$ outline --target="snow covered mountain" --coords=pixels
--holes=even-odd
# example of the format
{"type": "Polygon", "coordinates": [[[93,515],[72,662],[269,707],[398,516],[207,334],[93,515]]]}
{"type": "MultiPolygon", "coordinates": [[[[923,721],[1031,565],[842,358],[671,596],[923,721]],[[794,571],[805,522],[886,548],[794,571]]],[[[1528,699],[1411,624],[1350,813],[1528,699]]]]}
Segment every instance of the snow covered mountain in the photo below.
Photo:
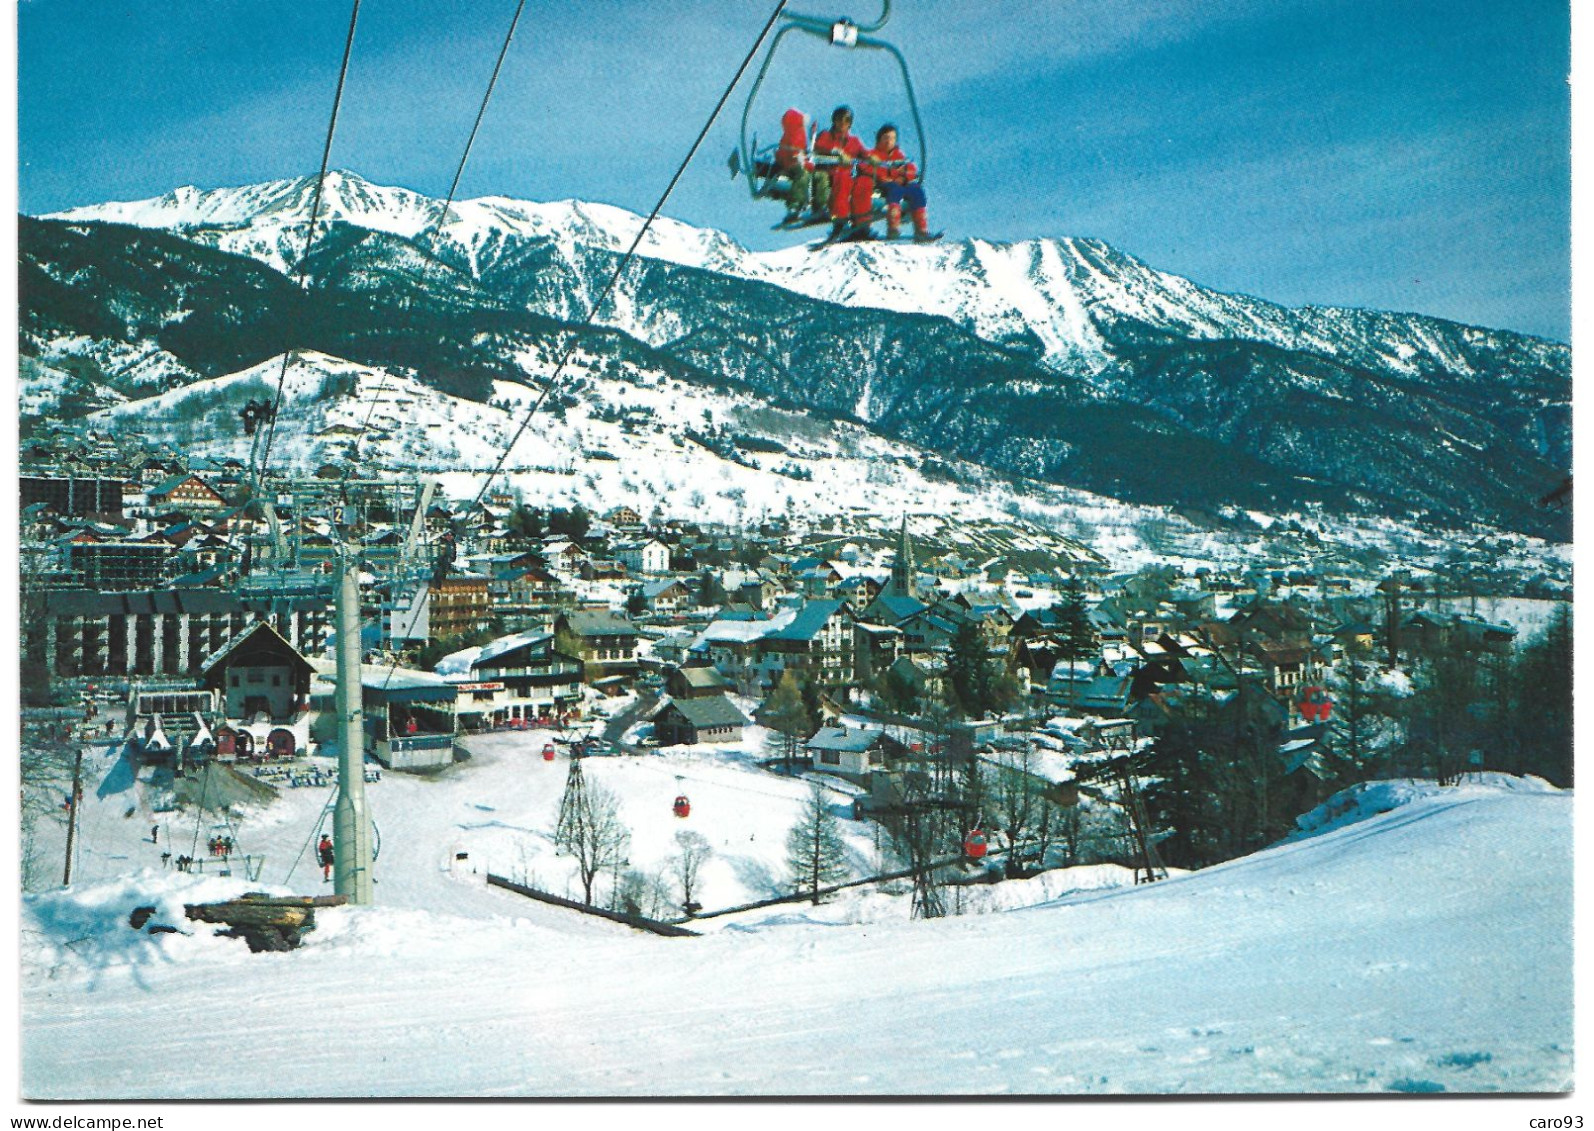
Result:
{"type": "MultiPolygon", "coordinates": [[[[815,257],[801,245],[778,252],[750,253],[724,233],[659,217],[637,250],[641,256],[773,284],[826,302],[948,317],[990,341],[1033,344],[1049,365],[1107,368],[1123,327],[1133,326],[1184,339],[1254,341],[1360,364],[1371,362],[1414,377],[1436,369],[1460,377],[1484,376],[1485,354],[1504,349],[1520,363],[1554,364],[1566,351],[1559,343],[1461,325],[1426,316],[1324,307],[1289,308],[1247,296],[1225,294],[1150,266],[1096,239],[1063,238],[997,243],[974,238],[923,248],[885,244],[843,245],[815,257]]],[[[333,171],[323,186],[320,217],[410,238],[426,235],[429,247],[458,251],[479,277],[521,239],[552,239],[573,263],[576,246],[623,253],[642,227],[643,217],[617,207],[574,200],[540,203],[492,196],[454,203],[443,217],[442,202],[402,188],[377,186],[348,171],[333,171]]],[[[50,215],[50,219],[102,221],[171,229],[233,253],[252,255],[287,272],[303,255],[316,178],[304,178],[205,191],[188,185],[153,200],[93,205],[50,215]]],[[[612,312],[603,320],[630,329],[612,312]]]]}
{"type": "MultiPolygon", "coordinates": [[[[1202,288],[1094,241],[1065,239],[996,244],[975,240],[923,249],[887,245],[751,254],[722,233],[659,219],[596,322],[622,336],[584,335],[582,348],[668,368],[687,381],[738,386],[776,402],[864,422],[880,433],[1006,472],[1152,503],[1280,509],[1309,504],[1456,524],[1475,521],[1564,537],[1564,518],[1533,506],[1570,465],[1569,350],[1553,342],[1416,316],[1320,308],[1295,309],[1202,288]]],[[[540,204],[491,197],[452,205],[338,173],[324,186],[324,229],[303,266],[312,287],[300,297],[283,276],[301,266],[313,179],[218,190],[181,189],[157,200],[94,206],[23,224],[24,349],[53,365],[64,353],[172,357],[174,372],[219,376],[298,343],[371,364],[401,363],[444,390],[485,401],[494,381],[519,379],[526,353],[554,354],[587,312],[643,221],[622,209],[574,201],[540,204]],[[174,269],[144,278],[151,256],[174,269]],[[238,257],[270,271],[258,278],[238,257]]]]}
{"type": "MultiPolygon", "coordinates": [[[[509,451],[502,470],[511,484],[546,506],[581,505],[598,514],[625,504],[641,513],[740,525],[792,514],[815,520],[846,515],[850,526],[889,532],[902,515],[956,516],[970,530],[995,521],[1011,529],[1036,521],[1050,531],[1126,531],[1138,522],[1169,517],[1155,508],[1129,508],[1084,492],[1007,480],[975,465],[951,466],[922,450],[882,437],[855,423],[804,419],[744,392],[706,389],[653,370],[616,370],[584,362],[576,365],[568,396],[521,434],[519,427],[538,391],[524,383],[498,382],[487,404],[453,397],[405,374],[312,352],[296,353],[283,381],[283,403],[273,441],[271,467],[303,476],[353,460],[374,473],[435,475],[453,499],[473,498],[500,451],[509,451]]],[[[274,358],[243,370],[91,413],[88,420],[111,435],[132,430],[206,460],[249,459],[251,440],[231,424],[247,399],[274,397],[282,359],[274,358]]],[[[1083,559],[1097,556],[1081,542],[1035,530],[1036,542],[1012,547],[1083,559]]]]}

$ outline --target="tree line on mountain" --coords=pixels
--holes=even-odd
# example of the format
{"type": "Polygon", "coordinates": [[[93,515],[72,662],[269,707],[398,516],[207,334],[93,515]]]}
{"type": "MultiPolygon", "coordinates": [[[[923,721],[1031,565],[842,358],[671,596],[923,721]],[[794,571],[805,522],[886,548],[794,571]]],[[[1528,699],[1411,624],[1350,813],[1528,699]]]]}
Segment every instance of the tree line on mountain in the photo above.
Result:
{"type": "MultiPolygon", "coordinates": [[[[1031,354],[988,342],[946,318],[835,306],[764,284],[651,260],[634,265],[628,285],[640,319],[655,314],[682,320],[682,333],[656,348],[615,330],[575,327],[562,320],[580,281],[549,252],[474,278],[464,267],[427,258],[419,269],[411,242],[338,224],[312,257],[307,290],[258,263],[154,231],[23,219],[19,278],[24,345],[66,335],[155,342],[206,377],[234,371],[297,345],[376,366],[408,365],[442,391],[487,403],[495,381],[524,382],[524,357],[558,358],[573,344],[586,356],[710,387],[746,389],[805,410],[850,419],[866,384],[878,401],[867,426],[887,435],[1001,470],[1142,501],[1201,506],[1221,501],[1270,510],[1313,502],[1351,511],[1428,512],[1435,522],[1494,521],[1535,533],[1564,532],[1564,517],[1531,504],[1565,474],[1535,450],[1526,405],[1564,397],[1568,382],[1552,363],[1526,355],[1510,382],[1437,385],[1260,343],[1169,342],[1162,331],[1139,338],[1120,327],[1118,393],[1106,398],[1082,374],[1042,368],[1031,354]],[[1314,393],[1323,380],[1368,391],[1361,399],[1314,393]],[[1447,447],[1430,440],[1439,426],[1467,442],[1447,447]],[[1439,402],[1432,388],[1465,395],[1439,402]]],[[[589,248],[579,270],[596,270],[614,257],[589,248]]]]}

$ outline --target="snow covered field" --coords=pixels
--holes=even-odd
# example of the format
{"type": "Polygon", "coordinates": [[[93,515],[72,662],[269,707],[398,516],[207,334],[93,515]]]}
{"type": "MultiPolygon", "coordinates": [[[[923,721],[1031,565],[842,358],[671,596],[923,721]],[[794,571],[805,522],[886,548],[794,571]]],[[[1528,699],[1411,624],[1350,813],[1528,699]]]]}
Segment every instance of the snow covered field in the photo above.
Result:
{"type": "MultiPolygon", "coordinates": [[[[450,863],[463,850],[474,867],[526,872],[552,891],[563,883],[549,840],[567,763],[541,761],[541,734],[481,739],[473,759],[432,780],[388,774],[369,791],[383,843],[374,907],[326,911],[300,951],[260,955],[208,931],[149,937],[125,925],[132,906],[157,904],[157,920],[190,929],[180,904],[253,889],[325,891],[308,859],[283,882],[327,795],[300,789],[237,825],[240,849],[267,857],[259,883],[162,871],[137,790],[107,755],[97,758],[75,886],[25,898],[22,917],[22,1093],[30,1098],[1008,1095],[1559,1092],[1572,1086],[1571,794],[1501,778],[1443,790],[1418,782],[1366,791],[1348,811],[1320,815],[1310,834],[1251,857],[1147,887],[1119,886],[1098,868],[981,890],[1007,894],[980,914],[929,922],[908,921],[905,897],[869,894],[720,920],[701,938],[660,938],[490,889],[450,863]],[[334,1062],[325,1050],[342,1043],[359,1052],[334,1062]]],[[[616,791],[633,832],[632,866],[661,867],[678,826],[703,832],[716,851],[704,878],[704,906],[765,894],[783,878],[784,840],[807,786],[757,770],[745,752],[721,757],[698,748],[661,757],[587,760],[590,777],[616,791]],[[677,822],[668,807],[677,790],[692,794],[692,818],[677,822]]],[[[873,862],[869,826],[844,822],[855,867],[873,862]]],[[[184,852],[194,831],[191,817],[162,830],[184,852]]]]}

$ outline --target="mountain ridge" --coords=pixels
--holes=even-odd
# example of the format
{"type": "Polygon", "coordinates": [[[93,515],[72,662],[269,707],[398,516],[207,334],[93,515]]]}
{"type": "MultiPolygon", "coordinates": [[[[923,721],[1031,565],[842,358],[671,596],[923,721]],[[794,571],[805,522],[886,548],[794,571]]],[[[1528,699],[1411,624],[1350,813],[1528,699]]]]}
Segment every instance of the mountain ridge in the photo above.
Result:
{"type": "MultiPolygon", "coordinates": [[[[751,254],[720,232],[660,219],[596,322],[692,370],[693,379],[729,381],[770,397],[861,420],[890,434],[1004,470],[1109,493],[1126,482],[1147,501],[1272,503],[1315,498],[1334,506],[1406,507],[1545,533],[1557,524],[1530,507],[1569,462],[1569,350],[1538,338],[1377,311],[1283,307],[1245,296],[1226,295],[1156,270],[1100,241],[1070,239],[994,244],[974,239],[927,249],[880,245],[751,254]],[[1368,415],[1369,398],[1386,416],[1368,415]]],[[[490,198],[455,203],[438,229],[426,227],[442,203],[342,174],[329,177],[324,228],[304,265],[314,289],[421,304],[460,325],[526,316],[568,325],[585,315],[643,220],[613,206],[570,200],[549,205],[490,198]]],[[[178,190],[152,201],[91,206],[34,224],[134,223],[283,273],[297,264],[313,181],[302,178],[233,190],[178,190]]],[[[515,368],[507,353],[488,366],[494,380],[515,368]]],[[[403,358],[353,351],[358,360],[387,363],[403,358]]],[[[327,340],[320,346],[346,356],[345,342],[327,340]]]]}

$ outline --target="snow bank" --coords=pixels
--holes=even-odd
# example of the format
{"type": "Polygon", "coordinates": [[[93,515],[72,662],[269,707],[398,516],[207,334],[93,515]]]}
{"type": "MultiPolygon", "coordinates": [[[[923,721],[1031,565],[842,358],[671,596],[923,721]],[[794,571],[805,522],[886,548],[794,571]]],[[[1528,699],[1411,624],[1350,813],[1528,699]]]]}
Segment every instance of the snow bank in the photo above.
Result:
{"type": "Polygon", "coordinates": [[[1297,818],[1297,831],[1285,838],[1286,842],[1306,839],[1389,812],[1422,799],[1440,797],[1456,798],[1470,794],[1508,792],[1558,792],[1555,787],[1543,779],[1531,776],[1522,777],[1493,772],[1466,774],[1458,785],[1442,786],[1432,780],[1402,779],[1361,783],[1336,793],[1316,808],[1297,818]]]}
{"type": "Polygon", "coordinates": [[[160,872],[147,868],[108,882],[66,888],[23,898],[20,932],[26,942],[21,951],[26,972],[54,976],[66,969],[101,970],[171,964],[199,957],[249,957],[246,945],[239,940],[215,937],[215,927],[186,919],[183,905],[235,898],[247,891],[271,890],[244,880],[178,872],[160,872]],[[132,928],[129,915],[139,907],[155,908],[143,929],[132,928]],[[150,933],[150,925],[176,927],[176,933],[150,933]]]}

